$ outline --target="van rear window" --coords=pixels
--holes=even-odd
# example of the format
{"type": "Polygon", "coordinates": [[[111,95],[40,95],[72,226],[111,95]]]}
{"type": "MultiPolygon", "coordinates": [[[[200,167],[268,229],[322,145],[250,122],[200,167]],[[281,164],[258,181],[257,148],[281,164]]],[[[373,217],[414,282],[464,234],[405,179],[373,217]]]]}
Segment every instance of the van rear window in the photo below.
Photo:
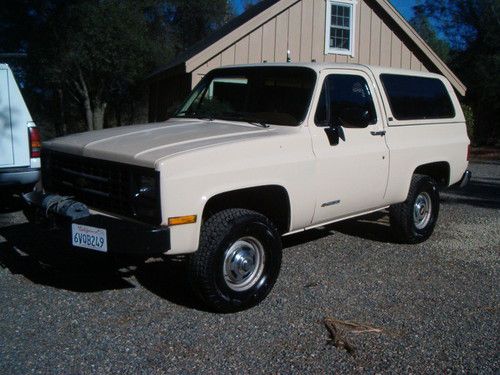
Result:
{"type": "Polygon", "coordinates": [[[445,86],[441,80],[433,78],[388,74],[382,74],[381,79],[391,107],[392,112],[397,120],[415,120],[455,118],[455,111],[451,99],[445,86]]]}

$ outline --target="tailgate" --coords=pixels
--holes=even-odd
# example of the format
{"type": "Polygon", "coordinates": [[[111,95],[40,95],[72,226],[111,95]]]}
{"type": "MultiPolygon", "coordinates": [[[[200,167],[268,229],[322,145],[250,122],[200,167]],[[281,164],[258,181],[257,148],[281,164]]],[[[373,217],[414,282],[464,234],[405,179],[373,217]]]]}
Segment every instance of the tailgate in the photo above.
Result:
{"type": "Polygon", "coordinates": [[[8,78],[8,71],[0,68],[0,167],[8,167],[14,165],[13,148],[13,142],[11,120],[11,118],[8,78]]]}

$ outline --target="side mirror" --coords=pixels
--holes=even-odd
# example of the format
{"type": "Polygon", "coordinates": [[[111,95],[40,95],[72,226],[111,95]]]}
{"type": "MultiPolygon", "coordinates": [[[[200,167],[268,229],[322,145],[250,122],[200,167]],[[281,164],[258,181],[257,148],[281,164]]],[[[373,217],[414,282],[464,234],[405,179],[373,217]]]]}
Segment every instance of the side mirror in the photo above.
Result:
{"type": "Polygon", "coordinates": [[[325,132],[327,135],[329,142],[331,146],[337,146],[340,142],[340,140],[346,141],[345,134],[342,127],[339,123],[338,121],[332,121],[326,129],[325,127],[325,132]]]}
{"type": "Polygon", "coordinates": [[[328,138],[329,142],[331,146],[336,146],[338,145],[340,141],[340,137],[341,127],[337,125],[331,124],[326,128],[325,127],[325,132],[328,138]]]}
{"type": "Polygon", "coordinates": [[[342,123],[342,126],[349,128],[366,128],[370,123],[370,114],[368,110],[358,107],[344,107],[340,112],[338,116],[342,123]]]}

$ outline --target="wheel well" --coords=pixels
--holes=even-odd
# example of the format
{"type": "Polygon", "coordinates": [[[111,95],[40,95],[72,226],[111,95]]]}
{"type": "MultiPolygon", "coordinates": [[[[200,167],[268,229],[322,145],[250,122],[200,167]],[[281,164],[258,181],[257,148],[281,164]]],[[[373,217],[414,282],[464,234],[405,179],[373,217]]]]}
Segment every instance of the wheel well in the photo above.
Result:
{"type": "Polygon", "coordinates": [[[281,186],[272,185],[268,186],[255,187],[226,192],[222,193],[210,198],[205,206],[203,214],[203,220],[207,219],[214,214],[228,208],[242,208],[252,210],[261,213],[274,223],[282,234],[288,232],[290,227],[290,201],[286,189],[281,186]]]}
{"type": "Polygon", "coordinates": [[[432,177],[441,187],[448,187],[450,180],[450,167],[449,163],[445,162],[435,162],[419,166],[415,171],[414,174],[418,174],[425,175],[432,177]]]}

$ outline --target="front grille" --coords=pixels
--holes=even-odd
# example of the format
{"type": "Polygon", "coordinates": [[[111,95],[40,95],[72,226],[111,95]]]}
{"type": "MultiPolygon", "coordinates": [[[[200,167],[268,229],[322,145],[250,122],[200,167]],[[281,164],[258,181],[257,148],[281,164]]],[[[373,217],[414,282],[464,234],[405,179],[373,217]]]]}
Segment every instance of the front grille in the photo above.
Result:
{"type": "MultiPolygon", "coordinates": [[[[132,218],[138,218],[135,210],[133,197],[138,192],[138,177],[143,176],[153,176],[159,181],[155,169],[144,168],[97,159],[76,156],[69,154],[51,151],[44,149],[42,156],[42,177],[45,190],[50,193],[55,193],[66,196],[70,196],[92,208],[132,218]]],[[[147,220],[158,225],[158,216],[147,220]]],[[[157,201],[159,205],[159,196],[157,201]]]]}

